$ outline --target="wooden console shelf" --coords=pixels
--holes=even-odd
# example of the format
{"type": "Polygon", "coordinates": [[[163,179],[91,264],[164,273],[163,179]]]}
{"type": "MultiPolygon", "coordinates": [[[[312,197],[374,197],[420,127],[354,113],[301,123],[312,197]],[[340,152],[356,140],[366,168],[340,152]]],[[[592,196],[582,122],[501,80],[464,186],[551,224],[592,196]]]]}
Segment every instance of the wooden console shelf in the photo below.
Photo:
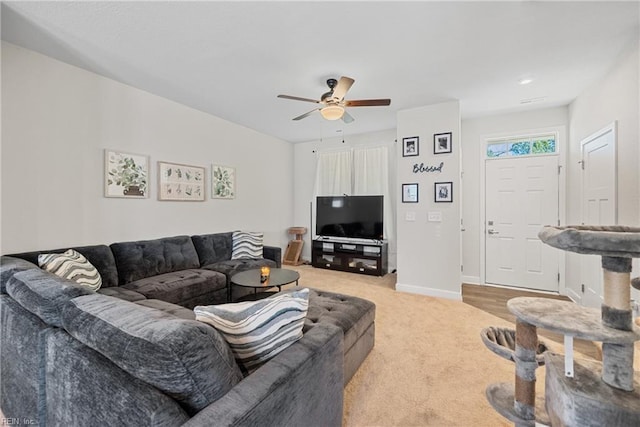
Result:
{"type": "Polygon", "coordinates": [[[357,243],[339,242],[324,240],[314,240],[312,246],[312,265],[316,267],[370,275],[382,276],[387,273],[388,264],[387,257],[387,243],[357,243]]]}

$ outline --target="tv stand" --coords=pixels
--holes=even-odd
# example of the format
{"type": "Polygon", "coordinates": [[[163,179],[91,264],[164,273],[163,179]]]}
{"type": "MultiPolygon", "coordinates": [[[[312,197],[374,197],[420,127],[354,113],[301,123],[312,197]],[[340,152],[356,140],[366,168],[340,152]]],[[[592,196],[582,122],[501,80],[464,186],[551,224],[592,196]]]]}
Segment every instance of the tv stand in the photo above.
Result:
{"type": "Polygon", "coordinates": [[[388,264],[387,257],[387,243],[382,241],[375,241],[364,243],[361,241],[336,241],[319,238],[313,241],[312,246],[312,265],[315,267],[370,275],[381,276],[387,273],[388,264]]]}

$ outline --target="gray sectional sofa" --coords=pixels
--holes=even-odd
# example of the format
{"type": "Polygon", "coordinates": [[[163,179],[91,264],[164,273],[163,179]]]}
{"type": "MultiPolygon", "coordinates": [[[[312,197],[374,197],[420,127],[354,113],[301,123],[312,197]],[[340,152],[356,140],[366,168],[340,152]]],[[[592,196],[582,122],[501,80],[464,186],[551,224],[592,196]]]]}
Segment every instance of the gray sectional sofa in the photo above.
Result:
{"type": "MultiPolygon", "coordinates": [[[[100,245],[77,247],[72,248],[86,257],[89,262],[95,266],[102,278],[102,284],[99,293],[131,301],[137,301],[145,299],[157,299],[191,308],[196,305],[219,304],[242,296],[251,290],[239,288],[232,291],[229,278],[237,272],[264,266],[281,267],[281,248],[271,246],[263,246],[263,259],[232,259],[232,232],[192,236],[178,236],[149,240],[114,243],[108,246],[100,245]]],[[[43,253],[61,253],[70,248],[57,249],[11,254],[9,256],[23,259],[37,265],[39,255],[43,253]]]]}
{"type": "Polygon", "coordinates": [[[127,242],[77,248],[101,273],[104,287],[95,292],[40,269],[37,265],[37,255],[43,251],[3,256],[0,260],[0,308],[2,345],[0,349],[0,407],[7,418],[21,419],[25,423],[53,426],[83,425],[224,426],[232,425],[253,426],[340,425],[342,420],[343,388],[374,346],[375,307],[371,302],[350,296],[312,290],[302,338],[245,378],[240,371],[226,342],[214,327],[195,320],[192,307],[226,302],[230,296],[229,277],[235,272],[265,264],[279,266],[280,248],[265,248],[265,259],[230,260],[231,232],[203,236],[181,236],[147,241],[127,242]]]}

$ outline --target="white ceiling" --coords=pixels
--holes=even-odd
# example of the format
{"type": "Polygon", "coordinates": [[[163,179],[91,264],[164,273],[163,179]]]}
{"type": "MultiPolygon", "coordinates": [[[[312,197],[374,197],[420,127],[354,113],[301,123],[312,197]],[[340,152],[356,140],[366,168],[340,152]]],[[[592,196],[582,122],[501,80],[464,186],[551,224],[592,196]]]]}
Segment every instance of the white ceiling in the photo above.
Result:
{"type": "Polygon", "coordinates": [[[620,54],[638,40],[640,18],[638,2],[547,2],[525,1],[503,2],[270,2],[2,2],[2,39],[287,141],[300,142],[335,136],[340,129],[346,135],[396,128],[396,111],[456,99],[460,100],[463,118],[568,104],[592,82],[606,73],[620,54]],[[296,123],[290,119],[314,108],[315,104],[275,98],[279,93],[315,99],[328,90],[325,79],[345,75],[357,80],[345,99],[392,98],[391,106],[350,108],[354,123],[327,122],[317,113],[296,123]],[[534,78],[526,87],[517,82],[524,77],[534,78]]]}

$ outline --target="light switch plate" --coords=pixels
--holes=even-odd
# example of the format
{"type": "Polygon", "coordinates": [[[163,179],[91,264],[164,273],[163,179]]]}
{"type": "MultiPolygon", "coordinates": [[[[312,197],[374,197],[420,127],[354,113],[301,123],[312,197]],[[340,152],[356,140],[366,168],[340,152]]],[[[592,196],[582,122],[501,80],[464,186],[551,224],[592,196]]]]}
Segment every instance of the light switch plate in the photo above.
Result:
{"type": "Polygon", "coordinates": [[[435,212],[428,212],[428,221],[431,222],[441,222],[442,220],[442,212],[437,211],[435,212]]]}
{"type": "Polygon", "coordinates": [[[406,212],[405,215],[405,220],[408,221],[415,221],[416,219],[416,213],[414,212],[406,212]]]}

